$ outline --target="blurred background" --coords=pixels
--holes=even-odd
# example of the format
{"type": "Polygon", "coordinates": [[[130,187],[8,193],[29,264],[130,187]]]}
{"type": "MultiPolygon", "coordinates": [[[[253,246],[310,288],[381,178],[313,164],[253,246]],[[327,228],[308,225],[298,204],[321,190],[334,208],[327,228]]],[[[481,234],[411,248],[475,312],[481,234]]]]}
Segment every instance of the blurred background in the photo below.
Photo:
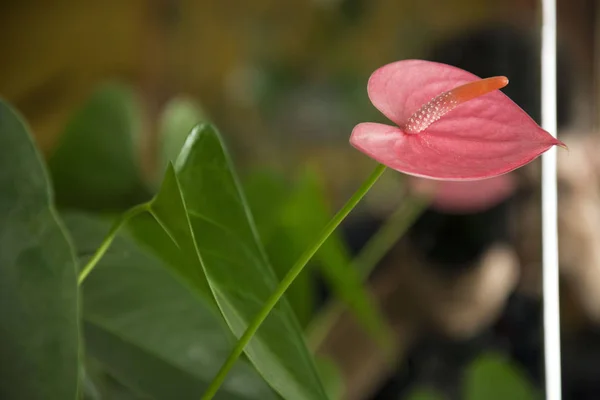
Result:
{"type": "MultiPolygon", "coordinates": [[[[535,119],[540,122],[540,3],[534,0],[251,0],[183,0],[75,1],[5,0],[0,3],[0,95],[25,115],[52,171],[59,206],[106,212],[117,212],[149,197],[159,182],[165,163],[177,153],[189,129],[199,121],[213,121],[228,142],[260,228],[275,201],[273,181],[293,191],[308,176],[316,180],[330,214],[339,208],[368,174],[375,164],[347,144],[352,127],[362,121],[386,121],[367,99],[366,86],[369,75],[381,65],[403,59],[418,58],[455,65],[482,77],[505,75],[511,82],[503,91],[535,119]],[[91,170],[98,194],[78,178],[77,169],[91,170]],[[179,126],[178,135],[164,126],[179,126]],[[69,156],[74,150],[81,156],[76,160],[69,156]],[[125,103],[122,114],[114,108],[125,103]]],[[[390,243],[365,273],[369,288],[394,332],[395,347],[392,354],[382,354],[349,312],[343,312],[308,336],[315,352],[331,359],[339,372],[343,399],[472,398],[469,391],[480,393],[479,398],[541,398],[543,383],[540,271],[539,160],[500,179],[474,184],[440,186],[432,199],[425,199],[420,181],[388,172],[343,226],[343,244],[351,256],[359,253],[388,220],[407,229],[386,235],[390,243]],[[481,192],[496,194],[474,201],[481,192]]],[[[593,0],[558,0],[559,50],[559,134],[571,151],[559,153],[559,189],[564,399],[600,399],[600,163],[594,149],[600,142],[597,129],[600,64],[600,3],[593,0]]],[[[333,297],[317,267],[291,296],[301,322],[309,328],[333,297]]],[[[294,229],[313,212],[309,207],[286,208],[294,229]]],[[[262,235],[274,265],[283,245],[262,235]]]]}

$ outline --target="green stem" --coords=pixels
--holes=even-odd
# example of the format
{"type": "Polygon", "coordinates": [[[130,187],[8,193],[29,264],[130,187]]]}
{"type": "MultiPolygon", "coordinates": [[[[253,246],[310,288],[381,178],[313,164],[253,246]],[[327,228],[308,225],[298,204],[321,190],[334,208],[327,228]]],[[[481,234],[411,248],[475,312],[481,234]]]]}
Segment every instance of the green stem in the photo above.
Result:
{"type": "MultiPolygon", "coordinates": [[[[387,220],[384,224],[369,240],[354,259],[351,267],[357,269],[363,279],[366,279],[373,269],[397,242],[430,202],[424,199],[419,199],[408,196],[387,220]]],[[[345,305],[338,300],[332,300],[315,318],[308,330],[309,345],[312,351],[316,351],[321,344],[332,327],[345,309],[345,305]]]]}
{"type": "Polygon", "coordinates": [[[80,272],[78,278],[78,285],[80,285],[91,272],[104,255],[110,246],[120,228],[131,218],[148,210],[148,202],[134,206],[121,215],[113,224],[109,232],[105,237],[100,245],[94,254],[85,266],[80,272]]]}
{"type": "Polygon", "coordinates": [[[279,285],[258,314],[239,339],[236,345],[202,397],[202,400],[208,400],[212,399],[224,381],[228,373],[242,353],[245,347],[254,335],[261,325],[292,283],[301,272],[305,266],[322,245],[365,195],[384,172],[386,167],[380,163],[367,179],[342,208],[332,219],[323,230],[313,245],[305,251],[281,281],[279,285]]]}

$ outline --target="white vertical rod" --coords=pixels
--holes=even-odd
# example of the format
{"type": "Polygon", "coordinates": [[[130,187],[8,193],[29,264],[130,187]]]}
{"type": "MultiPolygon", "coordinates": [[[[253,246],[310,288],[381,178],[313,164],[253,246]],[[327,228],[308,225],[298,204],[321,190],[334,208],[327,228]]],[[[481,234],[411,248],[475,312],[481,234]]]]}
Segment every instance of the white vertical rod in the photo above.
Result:
{"type": "MultiPolygon", "coordinates": [[[[557,215],[557,176],[556,172],[557,158],[557,148],[554,146],[542,155],[542,233],[543,255],[543,305],[546,400],[561,400],[561,352],[560,347],[559,280],[558,236],[557,215]]],[[[541,92],[542,112],[542,128],[556,137],[557,131],[557,120],[556,101],[557,97],[556,68],[557,64],[556,49],[556,0],[542,0],[541,92]]]]}

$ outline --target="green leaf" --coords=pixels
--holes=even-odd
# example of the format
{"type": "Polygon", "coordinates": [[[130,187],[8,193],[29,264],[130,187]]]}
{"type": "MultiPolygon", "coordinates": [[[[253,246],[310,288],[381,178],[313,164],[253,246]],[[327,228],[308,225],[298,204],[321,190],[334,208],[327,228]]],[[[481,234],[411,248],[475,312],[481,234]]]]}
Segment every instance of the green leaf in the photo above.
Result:
{"type": "MultiPolygon", "coordinates": [[[[83,285],[85,338],[89,355],[101,363],[108,372],[140,397],[161,400],[182,399],[198,400],[231,348],[234,340],[215,308],[183,284],[162,261],[139,246],[125,230],[117,235],[110,248],[83,285]]],[[[248,364],[240,362],[229,377],[219,399],[275,399],[274,394],[248,364]]],[[[81,214],[71,214],[64,217],[75,239],[80,254],[92,254],[110,227],[106,222],[81,214]]],[[[147,231],[148,236],[156,231],[147,231]]]]}
{"type": "Polygon", "coordinates": [[[160,191],[150,203],[150,210],[154,219],[140,219],[132,227],[138,238],[150,248],[155,248],[161,251],[163,259],[173,268],[200,294],[214,303],[214,297],[204,272],[195,237],[186,205],[173,165],[169,163],[160,191]],[[144,235],[143,232],[151,232],[153,235],[144,235]],[[162,243],[164,247],[159,247],[157,240],[162,243]],[[143,221],[143,226],[138,226],[143,221]]]}
{"type": "Polygon", "coordinates": [[[159,124],[159,159],[161,173],[165,171],[169,162],[175,162],[180,151],[184,144],[189,133],[196,126],[200,123],[207,121],[207,117],[197,102],[190,98],[184,97],[177,97],[169,102],[161,116],[159,124]]]}
{"type": "MultiPolygon", "coordinates": [[[[328,281],[337,297],[347,304],[357,319],[385,350],[390,350],[393,343],[391,331],[372,298],[364,286],[361,274],[353,265],[351,256],[340,234],[335,231],[321,247],[315,255],[314,260],[319,263],[320,269],[328,281]]],[[[295,193],[285,208],[283,218],[290,232],[299,247],[307,248],[328,222],[332,214],[325,200],[325,189],[317,171],[311,168],[307,168],[299,179],[295,193]]]]}
{"type": "Polygon", "coordinates": [[[25,125],[17,114],[6,104],[0,101],[0,360],[0,398],[20,400],[76,399],[78,395],[79,329],[78,295],[76,277],[76,262],[72,248],[52,205],[52,193],[47,174],[41,158],[25,125]]]}
{"type": "Polygon", "coordinates": [[[83,108],[76,113],[63,134],[56,150],[49,160],[49,166],[56,193],[58,206],[67,208],[87,210],[123,210],[135,204],[149,199],[151,195],[146,187],[140,171],[139,148],[140,114],[133,92],[128,88],[116,85],[104,85],[97,90],[83,108]]]}
{"type": "Polygon", "coordinates": [[[465,381],[465,399],[470,400],[503,400],[507,399],[516,400],[533,400],[539,397],[534,388],[521,371],[502,356],[494,354],[486,354],[473,361],[466,372],[465,381]]]}
{"type": "MultiPolygon", "coordinates": [[[[269,171],[255,171],[245,178],[245,186],[248,202],[255,218],[258,232],[277,277],[281,280],[310,243],[305,240],[298,242],[293,233],[296,224],[305,221],[301,218],[297,218],[290,226],[290,221],[284,217],[288,212],[290,202],[296,203],[290,198],[295,194],[292,190],[297,189],[288,183],[284,178],[269,171]]],[[[290,303],[302,327],[306,327],[312,318],[315,307],[315,299],[314,286],[308,266],[296,279],[286,292],[286,297],[290,303]]],[[[300,212],[298,216],[310,217],[300,212]]]]}
{"type": "MultiPolygon", "coordinates": [[[[187,212],[199,259],[221,312],[235,336],[239,338],[275,289],[278,281],[267,260],[257,236],[253,221],[219,134],[210,125],[201,125],[190,134],[177,160],[176,169],[180,192],[187,212]]],[[[274,310],[245,350],[248,357],[268,383],[286,399],[325,399],[326,395],[313,360],[305,344],[301,329],[287,301],[283,299],[274,310]]],[[[154,214],[182,250],[187,253],[191,247],[183,237],[183,222],[172,227],[169,221],[181,219],[171,214],[180,212],[176,200],[175,187],[169,179],[169,169],[163,186],[152,208],[154,214]],[[155,206],[162,203],[166,205],[160,208],[155,206]]],[[[177,272],[201,293],[205,290],[192,268],[178,268],[177,272]]]]}

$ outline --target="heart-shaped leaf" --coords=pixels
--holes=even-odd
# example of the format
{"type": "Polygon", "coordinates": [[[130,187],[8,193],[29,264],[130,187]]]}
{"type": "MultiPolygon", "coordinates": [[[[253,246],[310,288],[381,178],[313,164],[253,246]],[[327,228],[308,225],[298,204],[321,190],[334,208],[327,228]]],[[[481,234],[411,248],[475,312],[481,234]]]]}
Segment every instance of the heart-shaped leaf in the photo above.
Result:
{"type": "MultiPolygon", "coordinates": [[[[206,293],[205,285],[199,277],[204,272],[210,288],[223,315],[234,335],[239,338],[276,288],[278,281],[268,262],[257,236],[252,217],[219,134],[210,125],[202,125],[192,130],[177,160],[175,173],[172,167],[168,168],[163,184],[156,198],[151,203],[152,214],[187,258],[194,256],[198,267],[191,265],[180,265],[174,268],[179,275],[199,293],[206,293]]],[[[286,399],[326,399],[327,397],[313,360],[305,344],[301,328],[287,300],[283,299],[274,310],[245,350],[248,357],[268,383],[286,399]]],[[[172,251],[169,258],[176,261],[172,251]]]]}
{"type": "MultiPolygon", "coordinates": [[[[83,284],[85,337],[88,354],[102,364],[106,371],[138,395],[160,400],[180,399],[198,400],[235,342],[214,305],[192,291],[159,259],[139,246],[126,231],[122,231],[113,242],[109,250],[83,284]]],[[[234,400],[251,399],[275,399],[275,395],[254,370],[245,362],[239,362],[228,377],[218,398],[234,400]]],[[[106,222],[83,214],[70,214],[65,216],[65,222],[71,231],[80,254],[91,254],[96,249],[109,227],[106,222]]],[[[169,237],[163,234],[149,242],[170,241],[169,237]]],[[[156,230],[147,230],[137,235],[153,235],[156,230]]]]}
{"type": "Polygon", "coordinates": [[[74,400],[78,397],[79,327],[78,295],[76,275],[77,266],[73,250],[53,206],[53,195],[45,168],[24,123],[8,105],[0,100],[0,398],[8,400],[30,399],[35,400],[59,399],[74,400]]]}
{"type": "Polygon", "coordinates": [[[537,125],[523,110],[499,90],[509,82],[505,77],[482,79],[466,71],[444,64],[419,60],[404,60],[385,65],[374,72],[368,81],[368,93],[373,105],[398,126],[375,123],[361,123],[354,128],[350,141],[353,146],[388,167],[410,175],[442,180],[474,180],[488,178],[506,173],[527,164],[554,145],[564,145],[537,125]]]}

